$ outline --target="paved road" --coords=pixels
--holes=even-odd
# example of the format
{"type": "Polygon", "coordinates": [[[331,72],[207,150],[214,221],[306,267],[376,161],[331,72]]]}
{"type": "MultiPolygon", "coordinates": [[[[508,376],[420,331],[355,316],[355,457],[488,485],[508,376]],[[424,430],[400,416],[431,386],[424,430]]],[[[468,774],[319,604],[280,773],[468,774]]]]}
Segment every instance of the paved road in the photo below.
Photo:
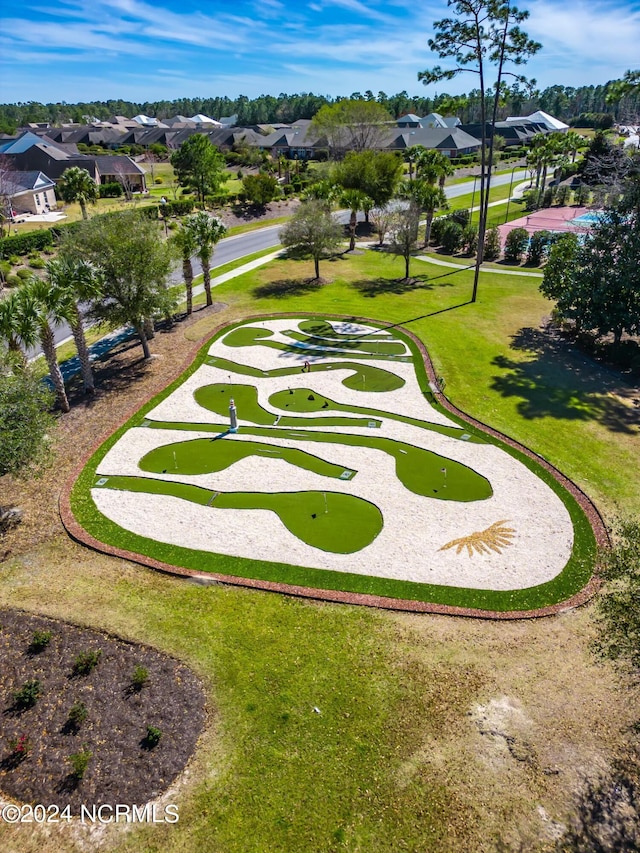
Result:
{"type": "MultiPolygon", "coordinates": [[[[222,239],[216,247],[213,259],[214,269],[235,260],[269,248],[273,248],[279,244],[279,232],[283,225],[273,225],[238,235],[222,239]]],[[[473,186],[473,178],[467,182],[445,187],[445,193],[449,199],[470,193],[473,186]]],[[[70,330],[65,323],[54,329],[55,341],[59,343],[69,338],[70,330]]],[[[508,185],[512,179],[511,174],[492,176],[492,186],[508,185]]],[[[170,275],[170,283],[175,284],[183,282],[182,267],[179,263],[170,275]]],[[[527,177],[525,169],[514,172],[513,179],[514,185],[527,177]]],[[[337,216],[345,225],[349,219],[349,211],[339,211],[337,216]]],[[[200,265],[198,258],[194,255],[193,262],[195,275],[199,275],[200,265]]],[[[41,352],[40,346],[28,351],[28,357],[32,358],[41,352]]],[[[477,192],[479,193],[479,181],[476,181],[477,192]]],[[[359,220],[364,219],[361,213],[359,220]]]]}

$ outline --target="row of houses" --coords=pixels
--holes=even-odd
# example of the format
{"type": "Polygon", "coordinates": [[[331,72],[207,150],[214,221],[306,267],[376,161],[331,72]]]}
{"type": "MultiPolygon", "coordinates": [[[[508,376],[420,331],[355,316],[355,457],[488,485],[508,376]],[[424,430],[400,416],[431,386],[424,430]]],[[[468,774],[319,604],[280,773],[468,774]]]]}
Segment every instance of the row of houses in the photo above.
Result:
{"type": "MultiPolygon", "coordinates": [[[[235,115],[218,122],[201,115],[189,118],[178,116],[163,122],[141,115],[131,119],[116,115],[109,121],[80,126],[66,125],[55,127],[32,125],[14,137],[0,138],[0,157],[10,164],[11,179],[18,189],[13,195],[16,212],[42,213],[55,207],[54,184],[68,168],[75,166],[85,169],[97,184],[124,182],[132,192],[146,192],[145,171],[133,158],[121,154],[97,155],[80,153],[79,144],[95,144],[115,149],[132,142],[147,147],[158,142],[170,149],[176,149],[194,133],[203,133],[222,151],[248,146],[290,159],[316,159],[331,148],[327,138],[318,134],[310,120],[304,119],[289,125],[258,125],[251,127],[234,127],[235,115]]],[[[402,152],[417,145],[436,150],[452,158],[477,152],[481,145],[481,124],[461,124],[460,119],[432,114],[422,118],[409,114],[380,129],[374,144],[377,149],[402,152]]],[[[568,130],[568,126],[542,111],[526,117],[512,117],[495,125],[495,132],[504,138],[506,146],[521,145],[537,134],[568,130]]],[[[492,127],[487,123],[486,136],[491,136],[492,127]]],[[[350,148],[347,138],[343,147],[350,148]]]]}

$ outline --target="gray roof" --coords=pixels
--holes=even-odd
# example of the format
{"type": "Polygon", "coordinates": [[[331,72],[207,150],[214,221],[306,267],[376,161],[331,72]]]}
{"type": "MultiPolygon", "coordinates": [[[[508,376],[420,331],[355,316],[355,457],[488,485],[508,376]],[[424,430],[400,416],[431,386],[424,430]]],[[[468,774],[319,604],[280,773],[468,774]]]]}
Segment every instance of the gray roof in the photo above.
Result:
{"type": "Polygon", "coordinates": [[[401,150],[416,145],[422,145],[426,148],[449,150],[462,150],[472,148],[476,149],[480,147],[481,143],[479,139],[457,128],[420,128],[413,130],[405,130],[400,133],[394,132],[386,147],[397,150],[401,150]]]}
{"type": "Polygon", "coordinates": [[[116,165],[127,174],[146,174],[145,170],[143,169],[127,156],[123,155],[97,155],[91,157],[95,162],[99,170],[102,175],[109,174],[116,174],[116,165]]]}
{"type": "Polygon", "coordinates": [[[42,191],[54,187],[56,183],[39,170],[33,170],[31,171],[9,171],[5,175],[11,196],[19,194],[28,191],[42,191]]]}

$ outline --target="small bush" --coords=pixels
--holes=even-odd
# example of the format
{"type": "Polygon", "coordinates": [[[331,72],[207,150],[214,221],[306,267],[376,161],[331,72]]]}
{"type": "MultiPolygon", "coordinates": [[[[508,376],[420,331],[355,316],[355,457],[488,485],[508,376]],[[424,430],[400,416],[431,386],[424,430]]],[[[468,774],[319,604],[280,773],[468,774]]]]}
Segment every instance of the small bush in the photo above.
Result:
{"type": "Polygon", "coordinates": [[[159,742],[161,738],[162,734],[161,730],[154,726],[147,726],[147,731],[145,736],[143,739],[143,744],[145,748],[150,749],[154,748],[159,742]]]}
{"type": "Polygon", "coordinates": [[[11,255],[8,260],[11,265],[14,266],[20,265],[22,262],[22,258],[18,255],[11,255]]]}
{"type": "Polygon", "coordinates": [[[529,234],[525,228],[514,228],[508,234],[505,243],[504,257],[508,264],[519,264],[526,249],[529,241],[529,234]]]}
{"type": "Polygon", "coordinates": [[[470,224],[463,228],[462,239],[465,254],[472,256],[476,253],[478,245],[478,231],[476,225],[470,224]]]}
{"type": "Polygon", "coordinates": [[[16,287],[21,284],[21,280],[18,276],[14,274],[10,274],[5,279],[7,287],[16,287]]]}
{"type": "Polygon", "coordinates": [[[88,675],[98,664],[102,653],[101,650],[92,650],[90,651],[78,653],[73,666],[73,675],[88,675]]]}
{"type": "Polygon", "coordinates": [[[22,268],[16,272],[16,276],[21,280],[25,280],[30,278],[32,274],[30,270],[22,268]]]}
{"type": "Polygon", "coordinates": [[[123,187],[118,181],[99,185],[99,198],[120,198],[123,194],[123,187]]]}
{"type": "Polygon", "coordinates": [[[469,224],[471,216],[469,209],[460,209],[448,214],[446,218],[454,222],[460,224],[464,228],[469,224]]]}
{"type": "Polygon", "coordinates": [[[552,234],[549,231],[543,230],[535,233],[530,237],[527,254],[527,263],[534,266],[540,266],[542,262],[546,259],[551,241],[552,234]]]}
{"type": "Polygon", "coordinates": [[[32,746],[29,735],[25,733],[16,738],[10,738],[8,742],[12,753],[12,757],[15,762],[19,763],[27,758],[31,752],[32,746]]]}
{"type": "Polygon", "coordinates": [[[154,178],[154,184],[159,185],[163,183],[164,182],[162,177],[158,176],[154,178]]]}
{"type": "Polygon", "coordinates": [[[45,263],[43,259],[39,257],[29,260],[29,267],[33,269],[45,269],[45,263]]]}
{"type": "Polygon", "coordinates": [[[173,215],[178,216],[189,214],[193,211],[195,204],[195,200],[191,199],[182,199],[174,201],[169,201],[165,204],[160,205],[159,208],[161,215],[166,218],[173,215]]]}
{"type": "Polygon", "coordinates": [[[7,260],[0,260],[0,273],[5,277],[11,273],[12,268],[11,263],[7,260]]]}
{"type": "Polygon", "coordinates": [[[73,770],[73,776],[78,780],[82,779],[86,772],[89,762],[92,757],[92,752],[87,749],[86,745],[83,745],[83,748],[78,752],[71,755],[68,759],[72,766],[73,770]]]}
{"type": "Polygon", "coordinates": [[[459,223],[452,220],[448,220],[442,229],[441,236],[441,244],[444,251],[451,254],[455,253],[462,245],[464,229],[459,223]]]}
{"type": "Polygon", "coordinates": [[[29,652],[33,654],[37,654],[43,651],[49,644],[52,637],[52,631],[42,631],[36,630],[32,636],[31,642],[29,646],[29,652]]]}
{"type": "Polygon", "coordinates": [[[79,729],[82,724],[86,719],[88,714],[87,708],[84,702],[77,700],[71,707],[68,716],[68,725],[75,730],[79,729]]]}
{"type": "Polygon", "coordinates": [[[498,259],[500,255],[500,236],[498,227],[496,226],[487,231],[485,240],[483,258],[488,261],[494,261],[498,259]]]}
{"type": "Polygon", "coordinates": [[[35,679],[26,682],[20,689],[14,693],[14,705],[19,710],[25,710],[35,705],[41,693],[41,684],[39,680],[35,679]]]}
{"type": "Polygon", "coordinates": [[[148,670],[144,667],[140,665],[137,665],[134,670],[131,680],[131,684],[134,690],[140,691],[147,681],[149,676],[148,670]]]}

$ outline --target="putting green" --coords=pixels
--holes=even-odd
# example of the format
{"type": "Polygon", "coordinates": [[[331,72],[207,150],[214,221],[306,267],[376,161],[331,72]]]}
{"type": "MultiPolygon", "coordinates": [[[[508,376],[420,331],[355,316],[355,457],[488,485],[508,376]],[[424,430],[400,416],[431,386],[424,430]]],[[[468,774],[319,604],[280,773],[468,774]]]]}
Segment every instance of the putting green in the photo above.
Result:
{"type": "MultiPolygon", "coordinates": [[[[484,500],[492,496],[492,487],[488,480],[464,464],[425,449],[406,443],[383,437],[345,434],[335,432],[299,431],[292,429],[250,427],[242,426],[242,433],[266,437],[275,436],[296,441],[311,441],[374,449],[382,451],[395,459],[397,477],[408,490],[423,497],[447,501],[470,502],[484,500]]],[[[164,422],[150,421],[148,427],[159,429],[212,431],[221,436],[226,429],[225,424],[207,425],[178,422],[164,422]]]]}
{"type": "Polygon", "coordinates": [[[374,332],[355,332],[349,333],[341,332],[337,332],[329,322],[318,320],[308,320],[298,323],[298,329],[302,332],[307,333],[314,337],[339,340],[365,339],[368,341],[389,341],[391,337],[389,333],[377,334],[374,332]]]}
{"type": "MultiPolygon", "coordinates": [[[[484,439],[476,433],[456,427],[449,427],[377,409],[340,404],[307,388],[276,392],[269,397],[269,403],[275,408],[304,413],[331,410],[352,412],[367,415],[371,418],[386,418],[409,424],[445,435],[474,443],[485,443],[484,439]]],[[[288,425],[281,421],[282,426],[288,425]]]]}
{"type": "MultiPolygon", "coordinates": [[[[383,392],[396,390],[406,385],[405,380],[395,374],[375,366],[334,362],[321,362],[313,365],[311,372],[315,373],[339,369],[349,370],[351,375],[342,380],[342,384],[352,390],[372,392],[383,392]]],[[[301,370],[298,366],[291,368],[278,368],[270,370],[264,370],[232,361],[219,357],[209,357],[206,363],[225,371],[260,378],[288,376],[300,374],[301,370]]]]}
{"type": "Polygon", "coordinates": [[[281,459],[294,466],[328,477],[339,478],[344,480],[351,479],[356,472],[341,465],[334,464],[297,448],[280,447],[258,442],[235,440],[229,435],[223,434],[210,439],[204,438],[172,443],[155,449],[146,454],[137,464],[143,471],[179,475],[197,475],[218,472],[249,456],[256,456],[271,459],[281,459]]]}
{"type": "Polygon", "coordinates": [[[397,356],[406,355],[406,348],[403,343],[385,341],[369,342],[369,339],[351,338],[333,342],[321,337],[310,336],[294,330],[286,330],[282,334],[294,340],[303,344],[307,347],[318,348],[346,349],[354,352],[384,356],[396,355],[397,356]]]}
{"type": "Polygon", "coordinates": [[[335,354],[343,358],[372,359],[404,362],[408,363],[412,361],[411,356],[396,354],[406,352],[406,348],[399,344],[380,343],[379,348],[372,352],[367,349],[367,345],[362,343],[361,347],[346,348],[344,344],[339,344],[340,352],[333,352],[336,348],[327,349],[327,341],[318,338],[317,343],[310,343],[312,339],[293,331],[282,333],[295,339],[296,335],[301,339],[292,344],[266,339],[273,335],[266,330],[250,326],[233,330],[224,337],[223,342],[228,347],[245,347],[258,345],[278,350],[283,352],[298,354],[302,357],[324,357],[335,354]]]}
{"type": "MultiPolygon", "coordinates": [[[[362,419],[342,417],[316,418],[290,417],[285,415],[279,416],[268,411],[259,404],[257,390],[254,386],[216,383],[212,385],[202,386],[195,391],[194,396],[197,403],[204,408],[217,414],[226,417],[229,413],[229,400],[233,398],[241,419],[250,421],[257,424],[272,425],[279,419],[279,423],[283,426],[313,427],[334,426],[350,427],[348,426],[368,427],[370,419],[362,419]]],[[[379,420],[375,425],[380,426],[379,420]]]]}
{"type": "MultiPolygon", "coordinates": [[[[285,493],[243,492],[217,492],[192,485],[153,479],[119,476],[111,476],[99,480],[94,487],[172,496],[193,503],[211,508],[212,513],[223,509],[266,510],[274,512],[290,532],[306,544],[324,551],[342,554],[349,554],[360,550],[370,544],[381,531],[383,524],[382,513],[373,503],[355,496],[333,492],[308,491],[285,493]]],[[[246,524],[252,523],[249,517],[246,524]]]]}

